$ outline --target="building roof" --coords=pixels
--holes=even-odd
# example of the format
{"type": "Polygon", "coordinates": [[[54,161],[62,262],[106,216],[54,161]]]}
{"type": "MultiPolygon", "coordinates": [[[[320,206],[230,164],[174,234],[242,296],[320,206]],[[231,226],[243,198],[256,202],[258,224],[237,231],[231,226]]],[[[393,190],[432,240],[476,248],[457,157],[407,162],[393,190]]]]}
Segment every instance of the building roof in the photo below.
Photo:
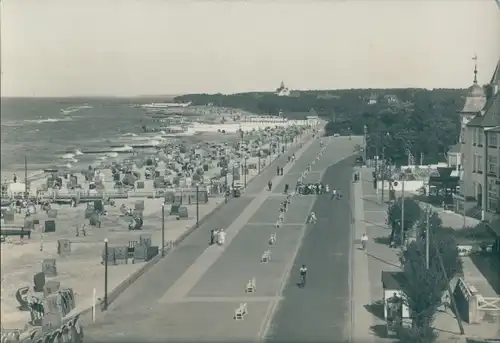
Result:
{"type": "Polygon", "coordinates": [[[493,127],[500,126],[500,93],[498,93],[493,97],[491,98],[485,106],[485,111],[484,115],[479,115],[475,116],[472,120],[468,122],[467,126],[476,127],[493,127]]]}
{"type": "Polygon", "coordinates": [[[486,95],[482,87],[475,83],[469,88],[468,92],[463,109],[459,112],[464,113],[477,113],[481,112],[486,104],[487,100],[486,95]]]}
{"type": "Polygon", "coordinates": [[[500,59],[499,59],[491,80],[490,83],[492,85],[499,85],[500,87],[500,59]]]}

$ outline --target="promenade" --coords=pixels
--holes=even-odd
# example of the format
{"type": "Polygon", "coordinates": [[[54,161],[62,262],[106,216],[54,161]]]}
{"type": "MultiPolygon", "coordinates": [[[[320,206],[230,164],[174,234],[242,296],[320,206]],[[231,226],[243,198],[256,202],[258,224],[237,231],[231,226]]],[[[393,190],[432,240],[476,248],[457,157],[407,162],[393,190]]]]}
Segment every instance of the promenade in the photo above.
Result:
{"type": "MultiPolygon", "coordinates": [[[[385,337],[385,322],[383,316],[383,290],[381,280],[381,271],[401,271],[398,256],[399,249],[390,248],[388,238],[390,234],[390,230],[386,223],[387,204],[381,204],[380,199],[373,187],[372,177],[370,168],[359,169],[362,181],[355,184],[353,193],[355,200],[354,216],[355,236],[358,240],[363,233],[367,233],[369,240],[366,252],[358,249],[353,250],[354,271],[353,276],[353,334],[353,341],[359,341],[372,343],[393,342],[385,337]]],[[[464,322],[465,336],[461,336],[455,317],[450,309],[437,312],[434,326],[439,335],[438,342],[463,342],[466,337],[496,337],[500,334],[497,320],[469,325],[464,322]]],[[[493,285],[490,278],[485,277],[470,257],[463,257],[465,281],[476,287],[485,296],[496,296],[493,287],[498,284],[497,280],[493,285]]],[[[450,226],[459,230],[463,224],[463,218],[459,215],[442,212],[438,212],[445,225],[450,226]]],[[[467,219],[467,223],[473,223],[472,219],[467,219]]]]}
{"type": "Polygon", "coordinates": [[[276,176],[276,166],[283,165],[288,155],[283,156],[253,180],[242,197],[234,199],[209,218],[168,255],[127,289],[94,323],[85,318],[85,335],[88,342],[123,340],[148,341],[192,341],[281,340],[298,334],[299,328],[293,327],[300,324],[302,334],[294,339],[325,339],[341,333],[347,339],[350,335],[350,303],[349,262],[350,220],[348,216],[353,159],[343,160],[353,155],[354,144],[361,142],[361,138],[340,137],[322,140],[330,141],[321,159],[315,160],[321,148],[318,139],[306,143],[296,154],[296,162],[285,164],[283,176],[276,176]],[[304,182],[316,182],[320,180],[344,192],[344,200],[333,200],[327,195],[298,197],[293,200],[281,226],[276,228],[280,204],[285,198],[282,192],[286,183],[293,189],[300,175],[314,159],[316,162],[304,182]],[[213,228],[224,228],[227,233],[225,246],[209,246],[210,232],[213,228]],[[305,289],[297,289],[297,267],[301,264],[307,264],[309,269],[308,284],[305,289]],[[241,303],[246,303],[248,312],[242,321],[234,321],[234,312],[241,303]],[[316,212],[318,220],[316,224],[305,225],[306,218],[311,209],[316,212]],[[256,292],[245,294],[245,286],[253,277],[256,282],[256,292]],[[271,260],[266,264],[261,264],[261,254],[271,249],[271,260]],[[276,245],[270,247],[268,241],[274,231],[277,237],[276,245]],[[273,191],[267,191],[267,184],[272,179],[273,191]]]}

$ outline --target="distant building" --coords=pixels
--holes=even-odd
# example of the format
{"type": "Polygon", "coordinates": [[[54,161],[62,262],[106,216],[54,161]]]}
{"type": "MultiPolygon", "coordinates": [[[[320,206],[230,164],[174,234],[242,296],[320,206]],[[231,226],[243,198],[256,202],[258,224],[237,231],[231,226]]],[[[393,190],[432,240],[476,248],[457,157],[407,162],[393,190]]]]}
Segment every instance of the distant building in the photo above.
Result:
{"type": "Polygon", "coordinates": [[[317,99],[328,99],[326,100],[333,99],[338,99],[342,98],[338,95],[332,94],[328,91],[317,95],[317,99]]]}
{"type": "Polygon", "coordinates": [[[395,104],[399,103],[399,100],[396,95],[390,94],[385,94],[383,98],[385,99],[383,100],[389,104],[395,104]]]}
{"type": "Polygon", "coordinates": [[[378,100],[378,95],[373,93],[368,97],[367,102],[370,106],[371,105],[377,104],[378,100]]]}
{"type": "Polygon", "coordinates": [[[277,88],[275,94],[279,96],[290,96],[291,92],[290,91],[287,87],[285,87],[284,83],[282,80],[280,87],[277,88]]]}
{"type": "Polygon", "coordinates": [[[462,125],[461,135],[460,139],[462,166],[460,192],[460,197],[457,197],[457,206],[471,207],[467,201],[472,202],[481,214],[481,219],[490,219],[494,216],[500,214],[500,95],[499,91],[500,83],[500,59],[489,84],[484,89],[477,83],[477,65],[474,70],[474,81],[468,92],[464,107],[460,112],[462,125]]]}

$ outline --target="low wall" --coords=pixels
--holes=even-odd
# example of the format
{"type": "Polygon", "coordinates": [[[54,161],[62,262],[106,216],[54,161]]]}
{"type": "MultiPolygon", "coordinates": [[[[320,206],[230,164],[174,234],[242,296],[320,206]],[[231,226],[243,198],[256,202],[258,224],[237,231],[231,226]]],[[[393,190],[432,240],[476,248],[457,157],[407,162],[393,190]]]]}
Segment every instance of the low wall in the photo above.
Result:
{"type": "MultiPolygon", "coordinates": [[[[424,181],[417,180],[414,180],[410,181],[404,181],[404,187],[405,191],[414,192],[415,192],[423,186],[424,186],[424,181]]],[[[397,181],[393,183],[393,189],[398,192],[402,191],[403,186],[403,182],[401,181],[397,181]]],[[[384,190],[388,190],[389,188],[389,184],[388,180],[383,182],[384,186],[384,190]]],[[[378,181],[377,184],[377,189],[382,189],[382,181],[378,181]]]]}

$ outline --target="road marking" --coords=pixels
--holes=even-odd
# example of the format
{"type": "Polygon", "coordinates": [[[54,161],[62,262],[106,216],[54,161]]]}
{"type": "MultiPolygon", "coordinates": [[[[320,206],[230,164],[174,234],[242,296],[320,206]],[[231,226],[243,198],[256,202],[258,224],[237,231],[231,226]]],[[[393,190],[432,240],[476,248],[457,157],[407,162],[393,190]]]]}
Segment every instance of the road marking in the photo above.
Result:
{"type": "MultiPolygon", "coordinates": [[[[213,247],[209,246],[184,273],[164,294],[158,301],[160,303],[175,301],[187,297],[189,293],[201,279],[208,269],[220,258],[231,242],[244,227],[252,217],[264,203],[270,194],[263,192],[256,197],[230,225],[226,230],[227,234],[226,239],[226,243],[222,246],[213,247]]],[[[303,145],[301,152],[296,154],[299,156],[312,145],[314,141],[312,140],[303,145]]],[[[290,164],[283,169],[286,176],[288,172],[292,167],[290,164]]],[[[277,183],[279,178],[277,175],[273,179],[273,183],[277,183]]]]}
{"type": "MultiPolygon", "coordinates": [[[[249,222],[251,223],[247,223],[246,226],[270,226],[274,227],[276,226],[276,222],[249,222]]],[[[294,222],[292,223],[280,223],[279,227],[288,226],[300,226],[304,225],[304,222],[294,222]]]]}
{"type": "Polygon", "coordinates": [[[230,297],[208,296],[189,296],[191,297],[186,297],[182,299],[176,300],[173,299],[167,303],[224,303],[255,302],[265,302],[278,301],[282,299],[280,297],[272,296],[255,296],[257,297],[250,296],[230,297]]]}
{"type": "MultiPolygon", "coordinates": [[[[288,280],[296,258],[302,244],[309,224],[305,223],[302,227],[299,237],[298,243],[288,264],[285,269],[282,279],[281,285],[277,295],[278,298],[283,299],[283,292],[288,280]]],[[[280,301],[272,301],[269,305],[265,315],[261,326],[257,336],[256,341],[264,341],[271,327],[272,322],[273,318],[279,307],[280,301]]],[[[317,194],[310,205],[307,213],[309,214],[311,211],[318,198],[317,194]]],[[[320,179],[322,179],[324,173],[325,173],[329,166],[320,174],[320,179]]]]}

